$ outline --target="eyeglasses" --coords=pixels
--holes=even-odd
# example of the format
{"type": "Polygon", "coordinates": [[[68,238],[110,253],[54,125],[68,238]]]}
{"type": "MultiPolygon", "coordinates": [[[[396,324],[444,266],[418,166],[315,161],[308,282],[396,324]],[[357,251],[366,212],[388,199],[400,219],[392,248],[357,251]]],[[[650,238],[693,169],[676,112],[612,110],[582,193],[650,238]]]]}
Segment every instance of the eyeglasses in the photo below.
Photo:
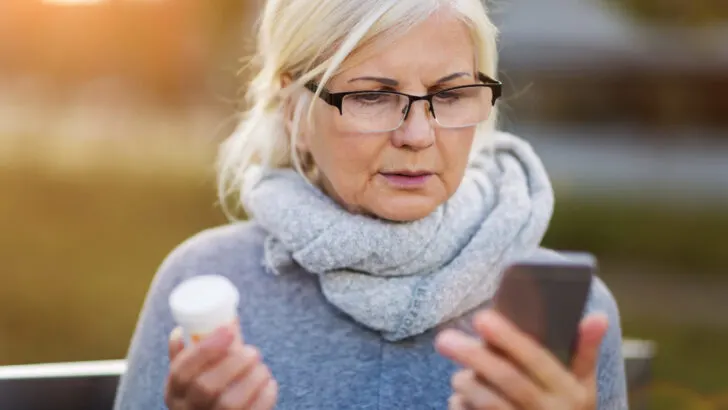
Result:
{"type": "MultiPolygon", "coordinates": [[[[488,118],[496,101],[500,98],[502,91],[502,83],[479,72],[480,83],[454,87],[423,96],[415,96],[393,91],[360,91],[332,93],[325,89],[320,92],[320,98],[328,104],[337,108],[353,131],[367,133],[386,132],[396,130],[404,123],[414,103],[418,101],[427,101],[430,114],[441,128],[463,128],[475,126],[488,118]]],[[[315,94],[319,86],[314,82],[308,82],[305,87],[315,94]]]]}

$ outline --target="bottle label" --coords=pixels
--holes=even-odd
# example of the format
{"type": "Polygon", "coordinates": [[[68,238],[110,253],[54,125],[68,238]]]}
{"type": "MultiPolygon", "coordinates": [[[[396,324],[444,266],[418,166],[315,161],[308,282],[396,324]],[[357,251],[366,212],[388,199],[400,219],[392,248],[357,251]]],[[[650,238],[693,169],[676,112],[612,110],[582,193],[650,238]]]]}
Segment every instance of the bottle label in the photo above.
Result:
{"type": "MultiPolygon", "coordinates": [[[[213,332],[202,332],[190,333],[184,330],[183,329],[184,341],[186,346],[194,345],[200,342],[213,332]]],[[[241,335],[235,321],[235,323],[231,325],[235,330],[235,340],[242,343],[243,339],[241,335]]]]}
{"type": "Polygon", "coordinates": [[[185,332],[184,338],[185,342],[185,345],[189,346],[192,345],[196,344],[203,340],[206,335],[204,334],[198,333],[190,334],[185,332]]]}

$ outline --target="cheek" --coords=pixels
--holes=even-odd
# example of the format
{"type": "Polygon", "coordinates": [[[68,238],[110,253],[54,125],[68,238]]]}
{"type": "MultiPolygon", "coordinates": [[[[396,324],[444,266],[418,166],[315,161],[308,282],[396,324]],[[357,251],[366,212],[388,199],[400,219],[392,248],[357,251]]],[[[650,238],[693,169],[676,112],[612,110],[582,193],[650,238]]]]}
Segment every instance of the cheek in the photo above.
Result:
{"type": "Polygon", "coordinates": [[[373,174],[378,170],[380,154],[387,139],[376,135],[367,134],[365,135],[342,132],[335,118],[332,119],[328,112],[316,115],[315,132],[311,133],[309,140],[309,149],[320,171],[330,183],[332,187],[342,199],[351,200],[356,197],[358,192],[365,189],[373,174]]]}
{"type": "Polygon", "coordinates": [[[440,136],[438,139],[443,160],[445,166],[443,174],[443,181],[447,189],[450,194],[454,193],[457,189],[461,182],[467,166],[473,143],[475,134],[474,130],[448,130],[445,134],[440,136]]]}

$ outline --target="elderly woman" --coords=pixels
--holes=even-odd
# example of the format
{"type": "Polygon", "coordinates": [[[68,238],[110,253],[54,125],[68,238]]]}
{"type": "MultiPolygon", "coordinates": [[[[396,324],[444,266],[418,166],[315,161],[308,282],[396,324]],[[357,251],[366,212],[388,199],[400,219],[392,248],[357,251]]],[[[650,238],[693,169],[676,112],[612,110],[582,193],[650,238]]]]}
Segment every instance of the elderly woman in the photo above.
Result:
{"type": "Polygon", "coordinates": [[[627,408],[618,308],[603,282],[594,280],[572,365],[565,366],[501,316],[486,309],[506,265],[519,258],[560,256],[539,247],[554,208],[552,190],[542,163],[524,140],[495,130],[496,104],[502,88],[496,77],[496,32],[480,0],[268,0],[263,11],[256,58],[259,68],[249,87],[250,107],[235,134],[221,147],[220,182],[222,200],[234,192],[251,219],[200,233],[176,248],[162,265],[151,286],[128,355],[128,369],[118,391],[116,409],[385,409],[607,410],[627,408]],[[177,336],[167,303],[172,287],[192,276],[213,273],[228,277],[242,293],[238,327],[222,328],[198,344],[184,347],[177,336]],[[462,317],[473,323],[468,334],[448,325],[462,317]]]}

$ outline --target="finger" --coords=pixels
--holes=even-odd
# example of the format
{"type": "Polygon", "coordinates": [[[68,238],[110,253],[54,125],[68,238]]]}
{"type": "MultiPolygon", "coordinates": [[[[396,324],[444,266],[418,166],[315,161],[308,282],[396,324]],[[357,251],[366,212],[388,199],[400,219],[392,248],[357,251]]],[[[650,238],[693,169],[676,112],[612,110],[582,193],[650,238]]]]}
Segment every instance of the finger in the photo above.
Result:
{"type": "MultiPolygon", "coordinates": [[[[479,381],[475,373],[471,370],[464,370],[456,373],[452,379],[452,388],[459,396],[463,407],[466,409],[481,410],[479,409],[498,410],[512,410],[515,408],[510,403],[494,391],[483,384],[479,381]]],[[[526,407],[530,409],[536,407],[526,407]]]]}
{"type": "Polygon", "coordinates": [[[178,327],[171,332],[169,339],[169,345],[168,349],[170,362],[174,361],[177,356],[184,348],[183,333],[182,328],[178,327]]]}
{"type": "Polygon", "coordinates": [[[270,410],[274,409],[277,402],[278,394],[278,384],[273,378],[266,386],[259,395],[252,406],[251,405],[251,410],[270,410]]]}
{"type": "Polygon", "coordinates": [[[609,320],[607,316],[603,314],[593,314],[584,319],[580,324],[579,335],[575,356],[572,365],[572,372],[578,380],[584,381],[588,381],[596,378],[596,373],[600,352],[601,343],[607,331],[609,324],[609,320]]]}
{"type": "Polygon", "coordinates": [[[208,367],[214,365],[225,357],[232,342],[234,337],[232,333],[226,328],[220,328],[211,335],[198,343],[182,350],[170,364],[169,388],[173,394],[184,396],[191,383],[208,367]]]}
{"type": "Polygon", "coordinates": [[[491,310],[487,310],[478,313],[474,319],[474,326],[477,332],[487,341],[488,345],[492,345],[514,361],[517,366],[534,378],[541,385],[552,391],[569,391],[577,386],[577,382],[567,369],[563,366],[555,356],[528,335],[524,333],[500,314],[491,310]]]}
{"type": "Polygon", "coordinates": [[[272,376],[268,368],[262,364],[258,364],[248,375],[229,386],[216,403],[216,409],[222,410],[246,408],[255,402],[266,386],[272,380],[272,376]]]}
{"type": "Polygon", "coordinates": [[[235,381],[244,378],[256,365],[260,363],[260,354],[257,349],[251,346],[234,345],[226,357],[214,366],[207,369],[198,377],[193,382],[188,391],[188,396],[189,401],[199,407],[206,408],[211,407],[225,390],[229,386],[235,381]]]}
{"type": "MultiPolygon", "coordinates": [[[[528,376],[522,373],[520,369],[505,358],[492,352],[484,346],[480,340],[468,336],[456,330],[447,330],[438,335],[436,345],[439,351],[445,356],[470,370],[481,378],[478,382],[487,388],[492,388],[514,403],[527,408],[534,408],[539,402],[544,393],[528,376]]],[[[466,400],[470,400],[466,394],[466,400]]]]}
{"type": "Polygon", "coordinates": [[[456,393],[449,398],[448,403],[448,410],[469,410],[466,406],[462,396],[456,393]]]}
{"type": "Polygon", "coordinates": [[[244,345],[244,338],[242,332],[242,327],[239,320],[235,320],[234,323],[230,324],[228,327],[233,334],[234,334],[235,338],[236,341],[240,342],[240,345],[244,345]]]}

